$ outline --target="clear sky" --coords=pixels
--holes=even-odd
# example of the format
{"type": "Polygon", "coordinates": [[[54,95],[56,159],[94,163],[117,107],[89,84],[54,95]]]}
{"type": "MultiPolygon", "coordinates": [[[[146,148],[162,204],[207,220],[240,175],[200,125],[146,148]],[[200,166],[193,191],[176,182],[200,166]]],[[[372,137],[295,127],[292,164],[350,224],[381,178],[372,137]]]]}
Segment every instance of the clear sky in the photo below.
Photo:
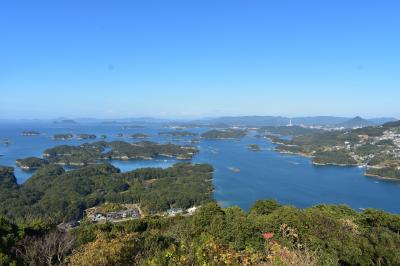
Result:
{"type": "Polygon", "coordinates": [[[181,1],[63,0],[33,1],[5,0],[0,2],[0,118],[102,117],[107,118],[142,116],[169,117],[192,117],[230,115],[284,115],[289,116],[318,115],[363,116],[367,117],[390,116],[400,117],[400,1],[372,0],[258,0],[221,0],[181,1]]]}

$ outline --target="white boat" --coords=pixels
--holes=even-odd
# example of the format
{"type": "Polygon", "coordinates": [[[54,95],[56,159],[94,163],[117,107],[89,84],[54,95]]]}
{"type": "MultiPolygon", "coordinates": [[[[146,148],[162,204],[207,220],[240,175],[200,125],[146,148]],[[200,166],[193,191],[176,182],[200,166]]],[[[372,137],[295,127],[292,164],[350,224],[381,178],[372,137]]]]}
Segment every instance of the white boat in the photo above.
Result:
{"type": "Polygon", "coordinates": [[[241,171],[239,168],[231,167],[227,168],[233,172],[237,173],[241,171]]]}

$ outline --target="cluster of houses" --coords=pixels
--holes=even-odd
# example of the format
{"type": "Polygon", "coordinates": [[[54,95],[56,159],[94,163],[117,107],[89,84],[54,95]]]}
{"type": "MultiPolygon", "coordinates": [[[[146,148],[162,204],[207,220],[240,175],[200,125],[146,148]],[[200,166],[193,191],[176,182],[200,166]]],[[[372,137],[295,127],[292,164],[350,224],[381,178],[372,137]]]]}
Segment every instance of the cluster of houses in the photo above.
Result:
{"type": "MultiPolygon", "coordinates": [[[[383,132],[382,136],[376,137],[373,138],[373,142],[371,143],[375,144],[381,141],[390,140],[392,141],[395,146],[397,146],[397,148],[389,149],[382,152],[383,154],[390,155],[394,156],[396,158],[400,158],[400,131],[398,131],[388,130],[383,132]]],[[[352,156],[355,160],[360,161],[368,161],[374,158],[376,154],[370,154],[363,156],[358,155],[353,153],[351,153],[352,156]]],[[[354,149],[360,147],[365,144],[371,138],[367,135],[359,135],[360,140],[359,143],[354,145],[354,149]]],[[[345,144],[345,149],[349,150],[352,148],[350,142],[346,141],[345,144]]]]}
{"type": "Polygon", "coordinates": [[[384,131],[383,135],[380,137],[378,137],[378,140],[392,140],[395,145],[399,147],[400,147],[400,133],[398,129],[398,131],[386,130],[388,131],[384,131]]]}
{"type": "Polygon", "coordinates": [[[88,213],[87,216],[91,221],[96,222],[114,222],[125,219],[136,219],[141,217],[140,213],[138,209],[134,208],[133,209],[123,210],[121,211],[104,213],[98,212],[88,213]]]}
{"type": "Polygon", "coordinates": [[[391,150],[386,152],[386,154],[388,154],[392,155],[396,158],[400,158],[400,130],[399,129],[395,130],[388,130],[384,131],[383,135],[374,139],[377,143],[378,141],[391,140],[396,147],[397,145],[397,148],[391,150]]]}
{"type": "MultiPolygon", "coordinates": [[[[86,216],[90,221],[98,223],[112,222],[116,222],[124,220],[141,218],[141,212],[139,209],[139,207],[134,204],[125,204],[125,210],[118,211],[112,212],[106,212],[97,207],[95,207],[85,210],[86,216]]],[[[193,215],[196,211],[199,208],[195,206],[187,209],[177,208],[170,208],[162,215],[171,217],[179,215],[193,215]]]]}

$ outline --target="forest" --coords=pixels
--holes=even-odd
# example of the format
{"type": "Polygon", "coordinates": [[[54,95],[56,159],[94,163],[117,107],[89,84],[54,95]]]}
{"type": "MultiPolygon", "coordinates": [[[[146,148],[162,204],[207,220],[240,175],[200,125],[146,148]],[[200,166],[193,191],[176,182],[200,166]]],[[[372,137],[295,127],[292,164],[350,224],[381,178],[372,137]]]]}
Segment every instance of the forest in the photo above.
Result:
{"type": "Polygon", "coordinates": [[[300,209],[290,206],[282,205],[273,200],[259,200],[246,212],[237,207],[221,208],[214,202],[205,203],[191,216],[180,215],[173,217],[148,216],[144,218],[118,223],[95,224],[83,221],[80,226],[67,232],[38,221],[24,224],[16,223],[4,218],[0,218],[0,265],[105,265],[266,265],[400,265],[400,217],[377,210],[368,209],[360,213],[345,206],[320,205],[305,209],[300,209]]]}
{"type": "Polygon", "coordinates": [[[208,165],[184,163],[179,163],[167,169],[149,168],[123,173],[109,163],[92,165],[69,171],[65,171],[61,166],[53,165],[47,165],[39,168],[35,174],[22,185],[17,184],[12,168],[6,167],[0,167],[0,214],[13,221],[28,222],[34,220],[44,220],[56,225],[62,222],[77,221],[83,218],[84,210],[91,207],[100,205],[107,202],[112,203],[139,203],[143,211],[150,214],[165,211],[173,207],[184,208],[200,205],[212,199],[212,176],[213,168],[208,165]]]}

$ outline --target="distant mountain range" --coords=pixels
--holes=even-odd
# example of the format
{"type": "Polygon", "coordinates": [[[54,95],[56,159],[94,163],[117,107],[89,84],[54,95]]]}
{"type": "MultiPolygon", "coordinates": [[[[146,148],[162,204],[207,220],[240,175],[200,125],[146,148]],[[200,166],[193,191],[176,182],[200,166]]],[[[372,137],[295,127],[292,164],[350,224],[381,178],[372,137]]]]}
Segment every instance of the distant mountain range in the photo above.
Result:
{"type": "Polygon", "coordinates": [[[367,120],[358,116],[354,118],[338,124],[339,127],[351,128],[356,127],[363,127],[375,125],[380,124],[384,124],[382,123],[378,123],[367,120]]]}
{"type": "Polygon", "coordinates": [[[234,125],[241,126],[284,126],[290,124],[295,125],[318,126],[341,127],[349,128],[370,126],[377,125],[381,125],[389,122],[398,121],[398,119],[391,117],[386,117],[367,119],[362,118],[358,116],[353,118],[346,117],[326,116],[295,117],[291,118],[282,116],[224,116],[226,117],[208,118],[197,120],[184,120],[164,119],[147,117],[116,119],[79,118],[74,119],[74,120],[66,118],[59,118],[55,120],[10,120],[0,119],[0,123],[10,123],[14,122],[21,123],[52,123],[68,125],[79,124],[102,124],[106,125],[131,124],[150,124],[157,123],[176,124],[180,125],[185,124],[201,125],[224,126],[230,126],[234,125]]]}
{"type": "Polygon", "coordinates": [[[284,126],[289,124],[296,125],[319,126],[330,126],[350,128],[355,127],[360,127],[376,125],[381,125],[388,122],[396,121],[399,119],[387,117],[380,118],[364,119],[358,116],[353,118],[344,117],[326,116],[304,117],[296,117],[292,118],[279,116],[233,116],[231,117],[224,117],[201,120],[195,121],[191,121],[192,123],[207,124],[213,125],[220,124],[244,126],[284,126]]]}
{"type": "Polygon", "coordinates": [[[198,124],[221,125],[230,125],[251,126],[264,126],[283,125],[287,125],[289,122],[289,118],[285,117],[277,116],[234,116],[230,117],[226,117],[212,118],[199,120],[191,121],[191,123],[198,124]]]}

